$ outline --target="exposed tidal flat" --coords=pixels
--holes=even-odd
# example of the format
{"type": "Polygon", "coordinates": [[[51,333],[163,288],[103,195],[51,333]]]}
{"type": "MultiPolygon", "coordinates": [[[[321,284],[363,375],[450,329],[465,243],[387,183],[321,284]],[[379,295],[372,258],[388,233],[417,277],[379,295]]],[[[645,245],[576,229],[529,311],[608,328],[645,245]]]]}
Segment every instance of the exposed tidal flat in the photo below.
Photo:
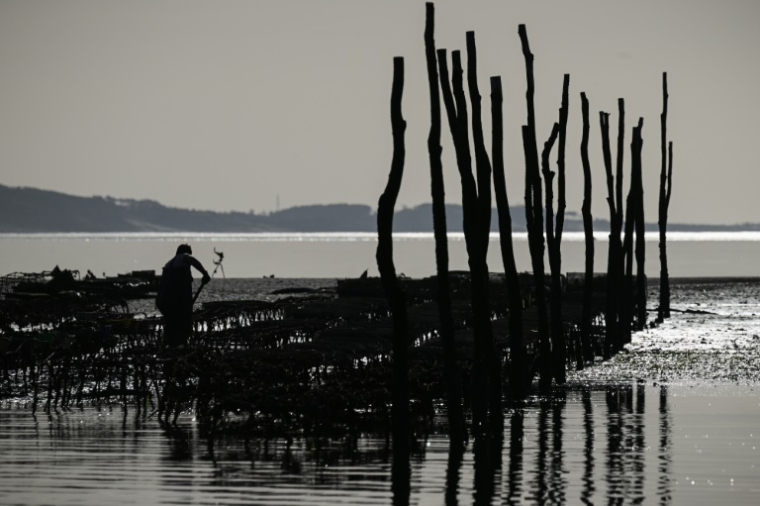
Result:
{"type": "MultiPolygon", "coordinates": [[[[471,442],[460,463],[449,461],[444,412],[440,413],[428,438],[419,440],[412,459],[411,503],[436,505],[455,498],[457,504],[637,504],[756,504],[760,478],[760,279],[674,279],[672,289],[673,317],[659,326],[634,335],[633,342],[611,360],[570,375],[568,387],[547,400],[536,397],[505,407],[503,439],[492,441],[500,465],[484,479],[471,442]]],[[[225,436],[210,448],[190,412],[180,416],[178,429],[166,431],[154,420],[127,403],[33,415],[27,403],[6,401],[0,410],[0,504],[392,504],[390,455],[383,435],[365,433],[356,438],[301,438],[268,440],[225,436]]],[[[335,280],[263,278],[216,280],[201,295],[207,300],[279,297],[271,292],[285,288],[330,288],[335,280]]],[[[656,304],[657,292],[651,289],[650,306],[656,304]]],[[[152,311],[150,300],[141,309],[152,311]]]]}

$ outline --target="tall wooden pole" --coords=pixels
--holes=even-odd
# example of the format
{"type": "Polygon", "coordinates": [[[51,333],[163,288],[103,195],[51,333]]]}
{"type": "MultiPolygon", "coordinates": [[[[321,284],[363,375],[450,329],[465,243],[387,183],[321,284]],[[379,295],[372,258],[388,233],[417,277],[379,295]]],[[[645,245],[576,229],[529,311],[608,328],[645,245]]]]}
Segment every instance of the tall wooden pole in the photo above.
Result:
{"type": "Polygon", "coordinates": [[[491,181],[492,169],[485,143],[482,125],[481,99],[477,77],[477,51],[474,32],[468,31],[466,37],[468,62],[467,67],[468,84],[472,114],[473,145],[475,153],[477,189],[478,194],[477,199],[477,270],[472,273],[472,298],[475,334],[476,358],[474,376],[485,376],[481,383],[483,390],[487,392],[491,419],[497,422],[501,419],[502,376],[501,371],[501,353],[494,345],[491,323],[491,311],[489,299],[489,271],[487,261],[487,254],[489,243],[492,208],[491,199],[491,181]],[[476,369],[482,365],[482,373],[476,369]]]}
{"type": "Polygon", "coordinates": [[[584,198],[582,206],[582,215],[584,227],[586,252],[585,257],[585,267],[583,301],[581,321],[581,340],[591,342],[592,338],[592,319],[591,310],[593,289],[594,255],[593,221],[591,211],[591,193],[592,187],[590,163],[588,153],[589,128],[589,105],[585,93],[581,93],[583,124],[583,130],[581,146],[581,154],[584,177],[584,198]]]}
{"type": "Polygon", "coordinates": [[[526,92],[527,114],[527,125],[522,126],[522,135],[526,166],[525,205],[530,250],[533,269],[538,318],[540,367],[539,388],[542,393],[546,393],[551,389],[552,373],[551,344],[549,334],[544,277],[544,260],[543,209],[541,182],[536,135],[534,96],[533,55],[530,50],[526,27],[521,24],[518,29],[526,66],[527,88],[526,92]]]}
{"type": "MultiPolygon", "coordinates": [[[[478,192],[475,179],[472,173],[468,131],[466,99],[464,95],[461,61],[458,50],[453,52],[453,93],[449,82],[446,55],[445,50],[438,50],[441,88],[453,141],[462,188],[463,227],[468,254],[471,284],[471,301],[475,331],[473,376],[471,392],[473,419],[472,428],[478,435],[485,426],[489,388],[488,381],[488,354],[483,342],[483,311],[478,309],[485,305],[481,302],[483,289],[483,266],[478,218],[478,192]]],[[[487,324],[490,331],[490,320],[487,324]]]]}
{"type": "Polygon", "coordinates": [[[671,185],[669,177],[672,173],[672,162],[670,166],[670,171],[666,171],[667,125],[668,101],[667,74],[665,71],[662,76],[663,88],[663,110],[661,116],[661,164],[658,223],[659,231],[660,277],[660,295],[658,315],[658,320],[662,321],[670,316],[670,291],[666,241],[667,219],[671,185]]]}
{"type": "MultiPolygon", "coordinates": [[[[565,190],[565,152],[567,125],[569,106],[569,74],[565,74],[563,80],[562,100],[559,115],[557,171],[557,205],[556,218],[549,218],[548,206],[550,199],[547,194],[547,233],[550,219],[555,220],[555,225],[551,240],[547,239],[549,243],[549,254],[552,284],[552,289],[550,301],[551,307],[551,333],[554,351],[553,356],[555,381],[559,384],[564,384],[566,380],[567,348],[562,317],[561,244],[564,225],[564,217],[566,205],[565,190]]],[[[584,365],[582,359],[579,363],[580,368],[584,365]]]]}
{"type": "Polygon", "coordinates": [[[618,307],[617,292],[619,264],[619,247],[618,212],[617,207],[620,203],[616,202],[615,185],[611,156],[609,133],[609,113],[600,112],[600,122],[603,151],[603,157],[606,175],[608,196],[607,200],[610,214],[610,226],[607,271],[607,296],[605,317],[606,329],[604,345],[604,356],[610,356],[613,342],[617,339],[617,311],[618,307]]]}
{"type": "Polygon", "coordinates": [[[647,285],[645,271],[645,231],[644,200],[642,165],[641,155],[643,144],[642,134],[643,124],[643,118],[639,118],[638,126],[634,129],[634,138],[632,144],[632,163],[636,180],[636,196],[637,200],[636,213],[636,242],[635,251],[637,270],[637,311],[636,326],[637,330],[643,330],[646,324],[647,316],[646,306],[647,298],[647,285]]]}
{"type": "Polygon", "coordinates": [[[393,427],[394,455],[408,455],[411,431],[409,404],[409,366],[408,353],[409,341],[405,293],[401,289],[397,278],[393,257],[393,246],[392,233],[394,209],[402,181],[405,157],[405,145],[404,136],[407,122],[403,119],[401,106],[404,83],[404,59],[397,56],[394,60],[394,68],[391,98],[391,121],[394,147],[390,173],[385,190],[379,199],[377,215],[378,241],[376,257],[381,279],[392,314],[394,332],[393,349],[393,366],[394,376],[392,413],[393,427]]]}
{"type": "Polygon", "coordinates": [[[523,339],[522,298],[518,273],[515,262],[512,235],[512,222],[506,184],[503,153],[503,118],[502,107],[503,99],[501,77],[491,77],[492,125],[492,154],[494,189],[497,206],[500,232],[500,244],[509,304],[509,340],[510,360],[509,394],[514,398],[523,399],[527,394],[525,363],[525,352],[523,339]]]}
{"type": "Polygon", "coordinates": [[[431,126],[428,139],[431,179],[431,190],[433,205],[433,223],[436,248],[437,282],[437,294],[441,336],[444,343],[445,359],[448,363],[447,368],[447,391],[452,445],[461,441],[466,437],[463,414],[461,407],[461,395],[456,388],[458,379],[455,367],[452,367],[453,360],[454,326],[451,305],[448,262],[447,230],[445,208],[445,193],[441,157],[441,116],[434,34],[434,4],[428,1],[426,8],[425,46],[431,109],[431,126]]]}

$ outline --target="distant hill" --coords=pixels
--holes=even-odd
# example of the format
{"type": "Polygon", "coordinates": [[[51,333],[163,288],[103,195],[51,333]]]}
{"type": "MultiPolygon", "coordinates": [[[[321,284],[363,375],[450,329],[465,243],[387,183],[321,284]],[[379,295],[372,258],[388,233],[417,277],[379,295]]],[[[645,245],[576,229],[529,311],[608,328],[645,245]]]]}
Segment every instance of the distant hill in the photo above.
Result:
{"type": "MultiPolygon", "coordinates": [[[[116,199],[109,197],[78,197],[57,192],[30,188],[14,188],[0,185],[0,233],[113,232],[370,232],[376,231],[376,215],[370,206],[355,204],[338,204],[299,206],[265,214],[192,210],[167,207],[153,200],[116,199]]],[[[432,207],[430,203],[414,207],[397,209],[394,218],[394,230],[398,232],[432,232],[432,207]]],[[[760,230],[760,224],[727,225],[719,226],[670,224],[669,231],[717,231],[760,230]]],[[[462,231],[462,209],[460,205],[447,205],[447,224],[449,231],[462,231]]],[[[511,208],[514,231],[526,231],[524,207],[518,206],[511,208]]],[[[583,231],[582,222],[577,213],[568,212],[565,221],[565,231],[583,231]]],[[[608,230],[608,221],[595,219],[595,230],[608,230]]],[[[498,218],[495,209],[492,214],[491,230],[498,231],[498,218]]],[[[647,230],[657,230],[657,224],[647,224],[647,230]]]]}

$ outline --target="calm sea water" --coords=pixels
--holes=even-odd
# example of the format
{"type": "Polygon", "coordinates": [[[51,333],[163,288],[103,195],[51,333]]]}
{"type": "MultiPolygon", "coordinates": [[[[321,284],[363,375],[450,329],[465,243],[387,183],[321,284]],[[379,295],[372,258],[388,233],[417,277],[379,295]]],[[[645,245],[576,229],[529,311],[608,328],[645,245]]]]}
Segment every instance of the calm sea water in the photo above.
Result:
{"type": "MultiPolygon", "coordinates": [[[[0,274],[14,272],[38,272],[51,269],[56,265],[85,272],[89,269],[98,276],[104,274],[113,275],[134,270],[159,269],[173,254],[178,243],[187,242],[192,245],[196,256],[210,268],[215,257],[214,248],[225,253],[224,265],[226,277],[245,278],[275,275],[279,277],[355,277],[368,268],[370,275],[377,275],[375,258],[376,233],[257,234],[147,233],[121,234],[0,234],[0,274]]],[[[760,232],[732,232],[728,233],[669,233],[670,276],[683,277],[706,276],[760,276],[760,232]]],[[[394,248],[397,271],[411,277],[431,276],[436,272],[433,234],[396,234],[394,248]]],[[[583,272],[585,252],[582,233],[565,233],[563,239],[563,271],[583,272]]],[[[450,270],[467,270],[467,259],[463,234],[449,234],[450,270]]],[[[647,256],[646,271],[649,276],[659,276],[658,241],[656,232],[646,235],[647,256]]],[[[532,271],[525,233],[514,235],[517,266],[520,271],[532,271]]],[[[596,272],[606,271],[607,233],[597,233],[596,238],[596,272]]],[[[492,234],[488,258],[491,271],[503,271],[498,236],[492,234]]]]}
{"type": "MultiPolygon", "coordinates": [[[[410,504],[438,506],[453,495],[456,504],[597,504],[756,505],[760,485],[760,398],[752,387],[657,386],[632,383],[570,389],[564,398],[546,401],[535,399],[506,412],[504,440],[490,443],[499,465],[483,479],[471,442],[458,466],[448,460],[448,439],[438,434],[421,443],[412,460],[410,504]]],[[[136,415],[136,410],[121,407],[32,415],[27,407],[0,408],[0,503],[5,505],[216,504],[291,505],[392,504],[392,472],[384,439],[365,435],[357,441],[295,439],[289,449],[285,441],[251,441],[247,448],[242,440],[224,439],[211,450],[200,437],[191,416],[180,418],[180,429],[167,433],[153,420],[136,415]]]]}

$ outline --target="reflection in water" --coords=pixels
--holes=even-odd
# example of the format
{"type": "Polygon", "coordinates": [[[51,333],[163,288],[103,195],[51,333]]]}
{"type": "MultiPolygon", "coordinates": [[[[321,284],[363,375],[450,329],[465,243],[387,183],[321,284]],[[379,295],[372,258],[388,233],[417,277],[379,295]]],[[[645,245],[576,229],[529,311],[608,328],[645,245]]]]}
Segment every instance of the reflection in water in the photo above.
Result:
{"type": "Polygon", "coordinates": [[[661,385],[660,389],[659,404],[659,424],[660,430],[658,459],[659,463],[658,469],[659,473],[658,486],[658,494],[660,498],[660,504],[670,504],[672,498],[671,489],[671,424],[668,400],[668,389],[667,385],[661,385]]]}
{"type": "Polygon", "coordinates": [[[524,413],[522,409],[515,409],[510,418],[510,441],[509,454],[508,493],[506,499],[506,503],[512,505],[520,504],[522,495],[523,467],[524,439],[524,413]]]}
{"type": "Polygon", "coordinates": [[[591,397],[591,393],[589,389],[584,389],[582,393],[583,417],[584,439],[584,470],[582,479],[583,483],[581,491],[581,501],[585,504],[589,505],[594,504],[592,500],[595,490],[593,477],[594,469],[594,430],[593,407],[591,397]]]}
{"type": "Polygon", "coordinates": [[[552,458],[549,489],[549,494],[550,502],[556,504],[565,504],[565,493],[567,485],[565,476],[567,471],[564,468],[563,431],[563,420],[566,397],[564,392],[557,392],[552,404],[552,420],[553,424],[552,431],[552,458]]]}
{"type": "Polygon", "coordinates": [[[397,452],[393,452],[392,475],[392,484],[393,506],[408,506],[410,501],[411,485],[411,477],[410,456],[408,452],[404,455],[397,452]]]}
{"type": "Polygon", "coordinates": [[[474,460],[474,483],[473,504],[478,506],[491,504],[493,499],[497,494],[501,476],[503,441],[503,420],[491,420],[491,426],[487,434],[476,437],[473,448],[474,460]]]}
{"type": "Polygon", "coordinates": [[[446,472],[445,501],[446,506],[456,506],[458,503],[458,496],[461,468],[465,449],[464,444],[457,442],[450,442],[449,447],[448,460],[446,472]]]}
{"type": "Polygon", "coordinates": [[[538,445],[535,468],[538,472],[535,475],[529,496],[530,500],[537,504],[546,504],[547,500],[547,465],[548,439],[550,430],[547,405],[550,401],[543,399],[539,401],[538,422],[538,445]]]}
{"type": "Polygon", "coordinates": [[[656,390],[641,383],[571,387],[550,399],[532,399],[506,407],[504,424],[466,445],[450,445],[442,430],[420,441],[410,457],[394,463],[385,438],[363,434],[338,438],[310,437],[276,440],[221,435],[212,444],[187,416],[177,429],[166,430],[142,412],[117,406],[112,410],[89,409],[38,416],[25,409],[0,409],[0,503],[25,504],[108,504],[132,502],[190,504],[283,504],[447,504],[618,504],[673,503],[673,419],[667,386],[656,390]],[[647,453],[646,440],[659,442],[647,453]]]}
{"type": "Polygon", "coordinates": [[[638,380],[636,386],[635,423],[633,429],[633,450],[632,461],[633,490],[631,497],[633,504],[640,504],[644,502],[645,464],[645,434],[644,430],[645,422],[645,382],[638,380]]]}
{"type": "Polygon", "coordinates": [[[624,403],[625,387],[610,387],[606,392],[605,398],[608,412],[607,423],[606,482],[608,487],[607,494],[607,502],[614,505],[623,499],[623,487],[621,482],[624,476],[622,447],[623,448],[622,411],[624,403]]]}

